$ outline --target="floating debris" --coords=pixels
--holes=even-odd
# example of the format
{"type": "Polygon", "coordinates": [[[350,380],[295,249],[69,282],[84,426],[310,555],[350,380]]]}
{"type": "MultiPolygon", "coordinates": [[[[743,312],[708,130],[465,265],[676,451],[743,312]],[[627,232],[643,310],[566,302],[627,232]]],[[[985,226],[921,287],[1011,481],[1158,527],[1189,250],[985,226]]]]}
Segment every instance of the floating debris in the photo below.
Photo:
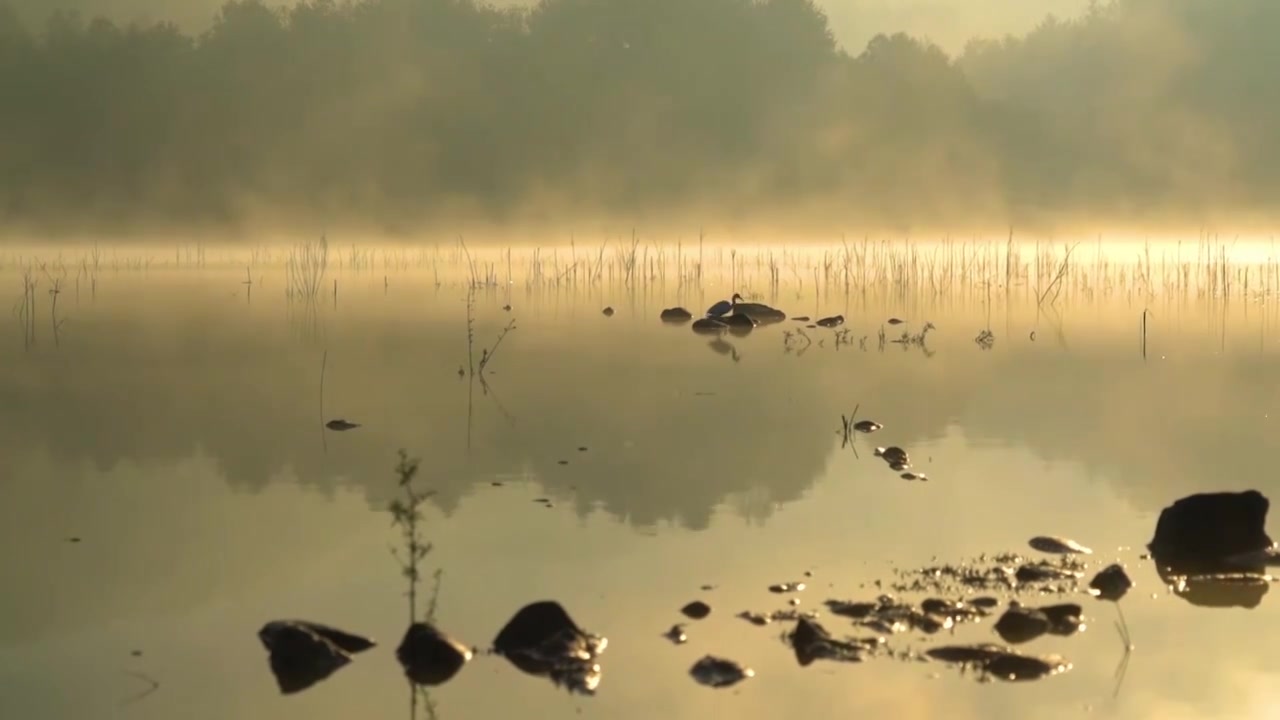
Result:
{"type": "Polygon", "coordinates": [[[905,321],[895,317],[890,317],[886,322],[891,325],[896,325],[903,324],[905,321]]]}
{"type": "Polygon", "coordinates": [[[79,537],[68,537],[66,541],[73,544],[82,542],[82,539],[79,537]]]}
{"type": "Polygon", "coordinates": [[[1054,554],[1092,554],[1093,550],[1072,539],[1052,536],[1038,536],[1030,539],[1029,546],[1037,551],[1054,554]]]}
{"type": "Polygon", "coordinates": [[[1089,583],[1090,593],[1101,600],[1117,602],[1134,586],[1122,565],[1115,563],[1099,571],[1089,583]]]}
{"type": "Polygon", "coordinates": [[[706,618],[711,612],[711,607],[704,602],[695,600],[687,604],[681,608],[681,613],[692,619],[699,620],[706,618]]]}
{"type": "Polygon", "coordinates": [[[946,646],[930,649],[924,653],[929,658],[977,670],[983,676],[1009,681],[1035,680],[1069,671],[1072,667],[1071,663],[1056,655],[1036,656],[1024,655],[1012,649],[993,644],[980,644],[963,646],[946,646]]]}
{"type": "Polygon", "coordinates": [[[853,429],[859,432],[867,434],[883,429],[883,424],[869,420],[861,420],[863,421],[858,421],[852,425],[853,429]]]}
{"type": "Polygon", "coordinates": [[[685,631],[683,624],[675,624],[663,636],[675,644],[684,644],[688,641],[688,637],[685,631]]]}
{"type": "Polygon", "coordinates": [[[334,431],[346,431],[360,427],[361,425],[357,423],[350,422],[344,419],[337,419],[331,420],[326,423],[327,428],[334,431]]]}
{"type": "Polygon", "coordinates": [[[587,633],[578,627],[559,603],[552,601],[539,601],[522,607],[501,630],[493,643],[495,652],[504,656],[519,669],[531,675],[548,677],[555,684],[583,694],[594,694],[601,679],[602,670],[596,660],[607,646],[607,639],[587,633]]]}
{"type": "Polygon", "coordinates": [[[558,464],[563,465],[568,465],[569,461],[566,459],[562,459],[557,461],[558,464]]]}
{"type": "Polygon", "coordinates": [[[810,316],[797,316],[792,318],[793,321],[800,322],[804,322],[806,323],[810,321],[810,316]]]}
{"type": "Polygon", "coordinates": [[[579,452],[586,452],[588,451],[588,447],[584,446],[577,447],[579,452]]]}
{"type": "Polygon", "coordinates": [[[690,670],[690,675],[699,683],[712,687],[718,688],[731,686],[745,679],[755,676],[754,670],[731,660],[710,655],[706,655],[693,664],[690,670]]]}
{"type": "Polygon", "coordinates": [[[441,685],[451,679],[473,656],[472,650],[444,634],[429,623],[417,622],[410,626],[396,651],[396,655],[407,677],[416,684],[427,686],[441,685]]]}
{"type": "Polygon", "coordinates": [[[375,641],[324,625],[298,620],[280,620],[266,623],[258,632],[259,639],[269,653],[270,668],[282,694],[292,694],[302,691],[323,680],[351,662],[351,656],[375,646],[375,641]]]}

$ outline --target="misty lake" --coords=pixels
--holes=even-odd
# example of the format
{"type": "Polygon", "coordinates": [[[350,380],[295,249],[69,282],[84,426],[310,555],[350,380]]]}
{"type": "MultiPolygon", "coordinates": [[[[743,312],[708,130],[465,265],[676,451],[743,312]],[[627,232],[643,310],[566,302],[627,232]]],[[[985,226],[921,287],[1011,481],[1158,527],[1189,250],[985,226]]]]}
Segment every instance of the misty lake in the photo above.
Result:
{"type": "Polygon", "coordinates": [[[1144,555],[1161,508],[1192,492],[1255,488],[1275,499],[1280,485],[1271,463],[1280,412],[1280,270],[1271,255],[1189,245],[1119,252],[1113,262],[1082,244],[1067,264],[1061,242],[1017,254],[1003,242],[924,249],[873,243],[790,250],[703,248],[694,243],[633,250],[629,240],[534,251],[458,246],[358,250],[335,240],[313,296],[300,297],[285,268],[289,250],[38,248],[0,260],[0,288],[15,309],[0,339],[0,568],[0,717],[58,720],[123,717],[192,720],[373,717],[828,718],[1254,717],[1279,703],[1280,657],[1265,638],[1280,625],[1280,603],[1266,594],[1252,607],[1202,607],[1170,590],[1144,555]],[[1085,595],[1020,596],[1026,603],[1075,602],[1084,606],[1084,631],[1035,639],[1018,650],[1066,657],[1071,670],[1032,682],[986,682],[918,654],[941,644],[995,642],[994,616],[936,633],[882,633],[893,655],[801,666],[782,636],[794,623],[749,624],[739,612],[813,611],[835,636],[876,636],[827,610],[825,600],[871,601],[888,592],[914,602],[946,593],[894,590],[915,568],[1013,552],[1030,561],[1049,557],[1027,545],[1037,535],[1067,536],[1093,548],[1084,580],[1113,561],[1124,564],[1135,585],[1120,604],[1134,650],[1125,651],[1116,605],[1085,595]],[[435,623],[478,653],[450,682],[415,696],[393,652],[409,622],[406,580],[392,551],[401,540],[387,508],[400,492],[394,471],[399,449],[422,461],[417,482],[427,490],[423,597],[440,572],[435,623]],[[484,652],[500,628],[525,603],[556,599],[584,629],[608,638],[596,695],[572,694],[484,652]],[[268,620],[309,619],[376,639],[379,645],[303,693],[281,695],[256,632],[268,620]],[[696,316],[737,292],[787,312],[787,321],[710,337],[658,321],[662,309],[682,305],[696,316]],[[700,686],[688,670],[707,653],[740,661],[756,675],[727,689],[700,686]],[[927,481],[906,481],[873,454],[877,445],[903,446],[927,481]],[[884,429],[845,438],[841,419],[855,411],[884,429]],[[679,609],[694,599],[713,608],[706,619],[688,620],[679,609]],[[791,319],[837,315],[846,321],[834,330],[791,319]],[[683,622],[689,642],[675,645],[662,634],[683,622]],[[361,425],[343,433],[323,428],[336,417],[361,425]],[[774,594],[769,585],[797,581],[804,591],[774,594]],[[491,350],[482,381],[467,371],[491,350]],[[919,333],[932,322],[924,342],[892,342],[919,333]],[[468,296],[475,344],[468,358],[468,296]]]}

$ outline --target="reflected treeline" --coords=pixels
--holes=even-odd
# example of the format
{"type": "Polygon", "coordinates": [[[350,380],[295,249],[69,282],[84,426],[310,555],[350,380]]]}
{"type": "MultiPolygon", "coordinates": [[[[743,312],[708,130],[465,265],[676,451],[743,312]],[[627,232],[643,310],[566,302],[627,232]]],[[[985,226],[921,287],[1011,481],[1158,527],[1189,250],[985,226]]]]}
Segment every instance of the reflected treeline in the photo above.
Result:
{"type": "MultiPolygon", "coordinates": [[[[576,335],[526,316],[486,380],[501,397],[501,406],[456,376],[466,352],[465,327],[439,323],[410,327],[400,318],[367,313],[329,327],[326,409],[362,423],[357,431],[330,434],[325,454],[315,427],[321,351],[299,345],[270,321],[177,308],[174,321],[160,326],[127,318],[89,320],[53,354],[27,354],[0,373],[0,457],[13,471],[47,451],[70,479],[84,462],[105,470],[124,462],[174,462],[198,453],[215,458],[230,485],[254,491],[289,478],[329,493],[342,486],[358,486],[379,509],[397,497],[378,471],[397,447],[411,448],[433,493],[428,501],[448,513],[479,486],[536,481],[557,504],[585,515],[599,509],[640,528],[666,522],[702,529],[725,498],[751,499],[737,510],[756,522],[768,518],[777,504],[798,499],[823,473],[840,439],[840,417],[856,407],[887,428],[858,448],[862,463],[877,464],[872,445],[902,445],[932,474],[924,444],[960,430],[977,448],[992,443],[1025,447],[1046,459],[1080,463],[1099,472],[1136,509],[1157,511],[1173,492],[1197,490],[1214,477],[1265,477],[1277,372],[1269,356],[1244,354],[1146,366],[1132,354],[981,352],[963,337],[941,336],[934,359],[908,354],[818,350],[799,358],[787,353],[779,330],[733,339],[743,361],[729,362],[686,328],[612,323],[576,335]],[[468,402],[474,402],[468,452],[468,402]]],[[[480,309],[481,336],[490,336],[507,314],[480,309]]],[[[964,327],[958,316],[938,325],[964,327]]]]}
{"type": "Polygon", "coordinates": [[[183,223],[372,218],[398,228],[428,218],[482,218],[498,221],[592,213],[629,215],[648,210],[777,214],[800,207],[810,221],[837,207],[867,222],[928,224],[978,221],[1130,218],[1138,221],[1203,219],[1214,212],[1266,213],[1280,190],[1280,142],[1270,130],[1280,118],[1280,91],[1269,49],[1280,9],[1272,0],[1114,0],[1070,21],[1048,20],[1024,37],[974,41],[955,59],[922,40],[900,34],[875,36],[864,48],[839,48],[823,13],[808,0],[544,0],[531,7],[497,8],[467,0],[307,0],[279,10],[256,0],[229,1],[206,32],[194,37],[169,24],[127,26],[60,12],[29,28],[0,0],[0,82],[6,97],[0,128],[11,150],[0,156],[0,212],[15,222],[183,223]]]}

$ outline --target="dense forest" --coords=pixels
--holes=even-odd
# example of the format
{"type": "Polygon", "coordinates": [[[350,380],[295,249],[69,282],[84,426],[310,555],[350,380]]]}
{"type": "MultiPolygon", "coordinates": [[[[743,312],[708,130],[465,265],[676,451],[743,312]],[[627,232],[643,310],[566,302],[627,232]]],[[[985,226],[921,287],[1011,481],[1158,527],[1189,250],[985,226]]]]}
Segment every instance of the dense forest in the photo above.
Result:
{"type": "Polygon", "coordinates": [[[576,217],[829,220],[850,226],[938,228],[1088,222],[1195,224],[1273,218],[1280,203],[1280,64],[1280,3],[1269,0],[1114,0],[1065,21],[1050,17],[1025,36],[972,40],[957,57],[904,34],[878,35],[858,51],[839,47],[821,10],[809,0],[544,0],[529,8],[498,8],[469,0],[304,0],[281,11],[252,0],[228,1],[207,31],[192,36],[167,23],[126,26],[60,12],[31,28],[0,0],[0,217],[10,226],[50,229],[343,221],[391,228],[479,219],[510,223],[576,217]]]}

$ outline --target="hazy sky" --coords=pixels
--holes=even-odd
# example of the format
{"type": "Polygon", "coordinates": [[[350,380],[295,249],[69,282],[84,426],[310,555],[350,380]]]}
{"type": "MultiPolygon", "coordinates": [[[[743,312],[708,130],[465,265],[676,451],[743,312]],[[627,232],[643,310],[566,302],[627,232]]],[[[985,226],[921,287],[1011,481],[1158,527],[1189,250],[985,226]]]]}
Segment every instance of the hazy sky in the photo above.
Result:
{"type": "MultiPolygon", "coordinates": [[[[930,39],[952,52],[959,52],[966,40],[976,35],[999,35],[1026,31],[1051,12],[1063,17],[1074,15],[1087,6],[1089,0],[818,0],[818,4],[826,9],[838,38],[847,49],[855,54],[864,47],[867,40],[878,32],[903,31],[930,39]]],[[[8,0],[30,18],[38,18],[58,7],[78,9],[87,14],[103,14],[125,20],[175,20],[191,30],[201,28],[210,21],[224,0],[8,0]]],[[[493,4],[504,5],[526,3],[531,0],[492,0],[493,4]]]]}

